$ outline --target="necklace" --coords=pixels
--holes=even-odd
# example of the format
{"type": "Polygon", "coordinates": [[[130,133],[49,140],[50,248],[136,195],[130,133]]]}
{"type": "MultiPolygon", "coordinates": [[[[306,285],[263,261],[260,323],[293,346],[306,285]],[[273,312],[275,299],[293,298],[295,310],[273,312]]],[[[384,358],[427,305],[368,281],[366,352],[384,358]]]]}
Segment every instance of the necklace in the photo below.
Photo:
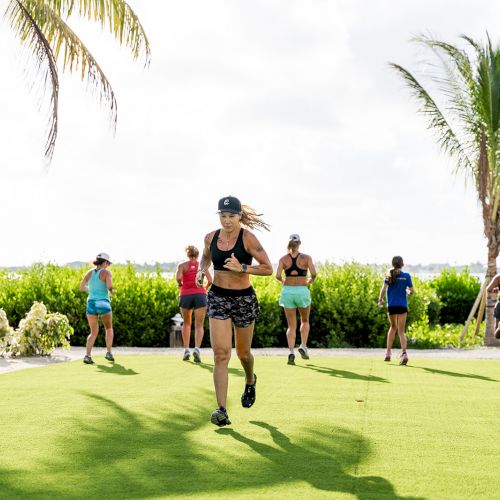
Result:
{"type": "MultiPolygon", "coordinates": [[[[223,232],[219,233],[219,240],[226,245],[226,250],[228,250],[231,242],[237,238],[237,235],[230,238],[228,238],[225,240],[224,241],[221,237],[223,232]]],[[[228,236],[226,232],[224,230],[224,235],[225,233],[226,237],[228,236]]]]}

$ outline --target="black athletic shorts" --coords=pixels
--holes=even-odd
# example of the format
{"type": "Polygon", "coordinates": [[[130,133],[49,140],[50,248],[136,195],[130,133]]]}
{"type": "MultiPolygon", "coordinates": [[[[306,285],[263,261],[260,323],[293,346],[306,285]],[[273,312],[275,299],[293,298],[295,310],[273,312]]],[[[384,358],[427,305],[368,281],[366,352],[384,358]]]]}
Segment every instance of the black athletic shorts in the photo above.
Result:
{"type": "Polygon", "coordinates": [[[494,316],[496,319],[500,319],[500,301],[498,301],[495,306],[494,312],[494,316]]]}
{"type": "Polygon", "coordinates": [[[184,295],[179,297],[179,307],[186,309],[196,309],[208,306],[207,305],[207,297],[205,293],[194,294],[184,295]]]}
{"type": "Polygon", "coordinates": [[[391,315],[403,314],[408,312],[408,308],[404,306],[388,306],[388,314],[391,315]]]}
{"type": "Polygon", "coordinates": [[[241,290],[237,290],[227,289],[212,285],[208,293],[208,305],[207,314],[209,318],[222,320],[231,319],[236,326],[242,328],[247,327],[257,319],[259,314],[259,304],[254,289],[251,287],[241,290]]]}

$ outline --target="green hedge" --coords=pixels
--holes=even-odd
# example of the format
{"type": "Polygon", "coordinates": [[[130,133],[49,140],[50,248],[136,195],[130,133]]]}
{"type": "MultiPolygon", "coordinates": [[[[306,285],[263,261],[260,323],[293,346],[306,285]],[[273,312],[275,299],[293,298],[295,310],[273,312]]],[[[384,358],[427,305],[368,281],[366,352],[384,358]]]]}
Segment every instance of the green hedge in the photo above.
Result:
{"type": "MultiPolygon", "coordinates": [[[[310,345],[314,347],[384,347],[388,323],[385,308],[378,308],[377,300],[383,277],[382,270],[354,263],[339,265],[327,263],[318,267],[318,277],[311,289],[312,301],[310,345]]],[[[112,270],[116,293],[112,298],[116,344],[124,346],[167,346],[172,317],[178,312],[178,290],[175,279],[162,277],[160,269],[150,274],[137,273],[133,265],[113,265],[112,270]]],[[[36,266],[14,273],[0,270],[0,308],[4,309],[11,324],[16,327],[35,301],[42,301],[49,310],[65,314],[74,330],[72,345],[84,345],[88,330],[85,313],[86,295],[78,290],[79,284],[87,268],[73,269],[49,264],[36,266]]],[[[456,314],[463,314],[475,292],[476,282],[466,273],[446,272],[434,280],[424,281],[414,278],[414,283],[417,293],[409,298],[409,310],[408,325],[419,324],[419,335],[428,330],[420,325],[432,325],[452,311],[456,314]],[[463,300],[463,287],[468,291],[467,301],[463,300]]],[[[286,320],[278,301],[281,285],[274,277],[253,277],[252,281],[261,305],[260,320],[256,323],[254,346],[259,347],[286,346],[286,320]]],[[[103,345],[103,335],[98,337],[98,345],[103,345]]],[[[207,334],[203,345],[209,345],[207,334]]],[[[434,333],[433,346],[436,341],[434,333]]]]}

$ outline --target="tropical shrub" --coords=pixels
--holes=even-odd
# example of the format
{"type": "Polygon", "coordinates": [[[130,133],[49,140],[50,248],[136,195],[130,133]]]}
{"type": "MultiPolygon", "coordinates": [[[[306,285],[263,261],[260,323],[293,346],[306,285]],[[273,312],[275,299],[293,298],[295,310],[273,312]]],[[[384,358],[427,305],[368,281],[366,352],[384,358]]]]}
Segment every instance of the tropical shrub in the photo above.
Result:
{"type": "Polygon", "coordinates": [[[1,350],[0,354],[14,356],[19,355],[23,356],[42,355],[48,355],[57,347],[70,348],[69,340],[73,332],[73,330],[65,316],[59,313],[48,313],[44,304],[39,302],[35,302],[26,316],[20,321],[19,328],[15,330],[10,327],[5,312],[0,309],[0,342],[1,350]]]}
{"type": "Polygon", "coordinates": [[[464,326],[459,324],[431,325],[426,321],[417,322],[409,326],[407,333],[408,343],[409,348],[431,349],[432,348],[473,348],[483,345],[483,340],[484,329],[482,329],[475,335],[476,322],[474,319],[470,324],[462,343],[459,339],[464,326]]]}
{"type": "Polygon", "coordinates": [[[452,268],[443,270],[439,275],[430,281],[430,285],[435,289],[440,303],[440,324],[457,323],[464,323],[480,290],[481,285],[479,278],[470,274],[470,271],[466,268],[457,273],[456,269],[452,268]]]}

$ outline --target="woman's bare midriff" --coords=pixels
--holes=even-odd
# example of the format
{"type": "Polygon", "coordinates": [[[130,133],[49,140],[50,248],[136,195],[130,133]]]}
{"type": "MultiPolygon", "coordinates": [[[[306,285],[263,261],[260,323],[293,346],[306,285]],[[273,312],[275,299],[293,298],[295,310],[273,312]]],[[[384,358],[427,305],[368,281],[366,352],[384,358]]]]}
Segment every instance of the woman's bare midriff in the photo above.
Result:
{"type": "Polygon", "coordinates": [[[222,288],[238,290],[247,288],[251,286],[249,274],[243,273],[236,273],[232,271],[225,271],[215,270],[213,284],[222,288]]]}
{"type": "Polygon", "coordinates": [[[306,286],[307,284],[308,278],[305,276],[286,276],[284,280],[284,285],[289,286],[306,286]]]}

